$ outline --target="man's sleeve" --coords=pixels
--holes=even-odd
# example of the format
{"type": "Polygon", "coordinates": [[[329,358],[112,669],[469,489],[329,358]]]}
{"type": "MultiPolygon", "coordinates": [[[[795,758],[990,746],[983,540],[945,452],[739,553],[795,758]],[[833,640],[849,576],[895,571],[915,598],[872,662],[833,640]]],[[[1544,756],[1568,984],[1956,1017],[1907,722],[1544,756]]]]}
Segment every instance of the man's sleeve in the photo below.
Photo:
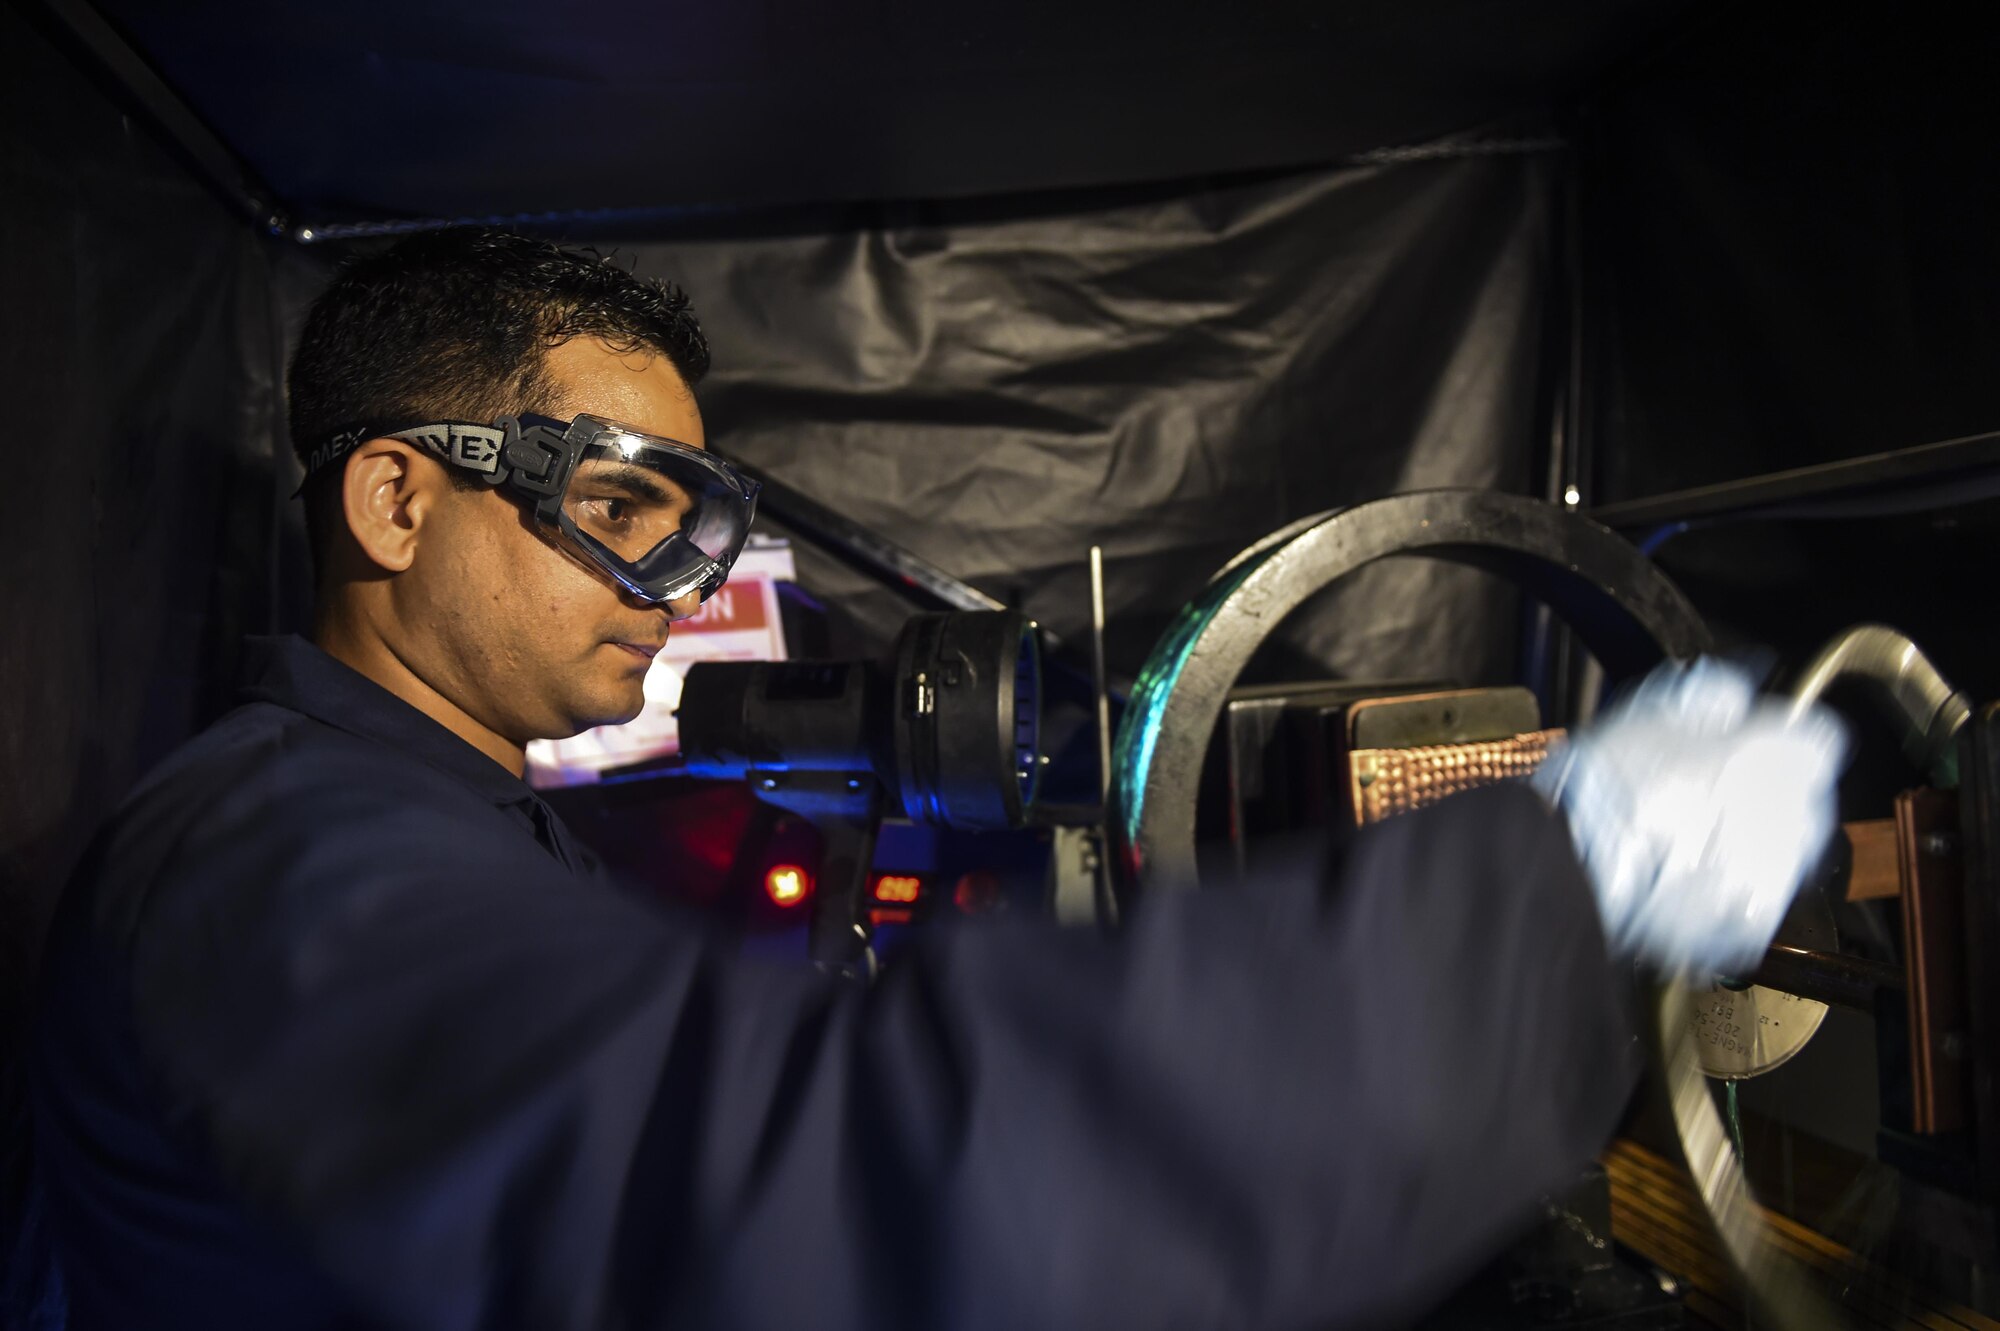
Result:
{"type": "Polygon", "coordinates": [[[440,840],[421,819],[382,814],[380,791],[325,794],[315,816],[371,832],[289,853],[219,813],[203,830],[203,883],[171,885],[150,909],[135,960],[141,1031],[179,1128],[196,1135],[236,1190],[308,1249],[370,1316],[396,1327],[1149,1328],[1375,1326],[1441,1296],[1503,1238],[1537,1191],[1561,1185],[1604,1141],[1630,1087],[1632,1044],[1592,903],[1559,820],[1524,788],[1478,792],[1370,831],[1331,880],[1149,898],[1115,938],[1030,923],[940,931],[900,956],[867,991],[741,959],[691,921],[557,875],[502,837],[440,840]]]}

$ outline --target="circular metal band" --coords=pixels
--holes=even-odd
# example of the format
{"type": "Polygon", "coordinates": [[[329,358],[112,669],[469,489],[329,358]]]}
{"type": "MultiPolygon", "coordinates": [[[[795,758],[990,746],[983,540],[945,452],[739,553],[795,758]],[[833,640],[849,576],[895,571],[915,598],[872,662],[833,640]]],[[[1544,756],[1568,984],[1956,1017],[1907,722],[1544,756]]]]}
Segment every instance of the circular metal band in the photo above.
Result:
{"type": "MultiPolygon", "coordinates": [[[[1366,564],[1394,555],[1424,555],[1498,572],[1546,604],[1580,636],[1612,678],[1638,673],[1666,657],[1691,658],[1711,645],[1705,624],[1677,588],[1631,544],[1581,515],[1529,498],[1483,491],[1445,490],[1395,496],[1298,522],[1255,544],[1231,561],[1174,621],[1145,664],[1118,731],[1107,820],[1122,890],[1196,887],[1194,836],[1197,784],[1206,750],[1234,682],[1269,633],[1311,595],[1366,564]]],[[[1712,1100],[1697,1052],[1691,990],[1671,981],[1658,990],[1654,1039],[1661,1081],[1694,1182],[1760,1311],[1785,1328],[1829,1330],[1851,1324],[1773,1244],[1712,1100]]]]}
{"type": "Polygon", "coordinates": [[[1209,741],[1236,678],[1271,630],[1310,596],[1360,567],[1389,556],[1419,554],[1498,572],[1547,604],[1577,632],[1613,677],[1638,672],[1667,656],[1692,657],[1710,645],[1705,625],[1677,588],[1630,544],[1585,517],[1527,497],[1477,490],[1439,490],[1394,496],[1304,521],[1252,547],[1227,566],[1172,624],[1145,664],[1118,732],[1109,825],[1122,887],[1194,884],[1196,787],[1209,741]]]}

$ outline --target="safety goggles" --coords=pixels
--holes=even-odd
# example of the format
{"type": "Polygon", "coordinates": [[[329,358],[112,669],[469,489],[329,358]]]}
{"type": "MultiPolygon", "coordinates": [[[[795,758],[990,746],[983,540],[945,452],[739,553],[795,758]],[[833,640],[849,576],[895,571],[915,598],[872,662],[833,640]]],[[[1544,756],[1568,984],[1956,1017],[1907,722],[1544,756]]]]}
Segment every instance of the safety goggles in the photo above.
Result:
{"type": "Polygon", "coordinates": [[[749,534],[759,486],[709,452],[595,416],[579,415],[569,422],[533,415],[504,416],[489,425],[452,421],[343,431],[309,459],[308,479],[369,438],[394,438],[424,449],[440,460],[524,501],[540,526],[635,597],[657,604],[698,592],[704,601],[725,581],[749,534]]]}

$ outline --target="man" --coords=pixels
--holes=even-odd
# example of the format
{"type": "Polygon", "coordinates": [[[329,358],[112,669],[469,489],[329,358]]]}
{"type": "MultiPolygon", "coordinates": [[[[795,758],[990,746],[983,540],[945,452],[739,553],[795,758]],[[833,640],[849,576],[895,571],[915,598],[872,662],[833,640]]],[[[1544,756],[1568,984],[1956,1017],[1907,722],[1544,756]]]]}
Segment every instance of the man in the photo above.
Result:
{"type": "MultiPolygon", "coordinates": [[[[130,797],[79,870],[52,937],[35,1046],[39,1147],[77,1328],[1169,1327],[1379,1325],[1439,1297],[1602,1143],[1628,1092],[1633,1053],[1607,933],[1643,953],[1649,928],[1614,895],[1600,914],[1565,818],[1525,787],[1483,791],[1375,830],[1334,870],[1239,893],[1151,899],[1115,940],[1028,923],[927,938],[866,988],[738,959],[701,927],[601,880],[560,822],[520,780],[525,743],[633,715],[650,655],[723,575],[754,492],[705,455],[695,388],[708,355],[683,299],[588,258],[490,231],[451,231],[408,241],[347,271],[313,308],[291,372],[291,408],[321,585],[313,642],[278,641],[243,706],[173,756],[130,797]]],[[[1565,790],[1616,786],[1581,744],[1565,790]]]]}

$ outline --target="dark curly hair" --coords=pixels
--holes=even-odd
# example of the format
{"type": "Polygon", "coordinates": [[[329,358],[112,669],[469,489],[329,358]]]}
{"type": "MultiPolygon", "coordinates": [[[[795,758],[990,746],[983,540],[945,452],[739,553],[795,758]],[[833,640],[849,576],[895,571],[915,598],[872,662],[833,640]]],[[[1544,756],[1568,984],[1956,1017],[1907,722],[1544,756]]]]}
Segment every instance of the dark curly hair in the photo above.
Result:
{"type": "MultiPolygon", "coordinates": [[[[672,285],[641,278],[596,254],[484,227],[457,227],[419,235],[347,265],[312,305],[291,363],[288,386],[290,434],[302,464],[337,431],[360,423],[423,418],[485,421],[504,413],[552,410],[556,392],[546,373],[546,351],[577,336],[597,336],[621,351],[650,349],[666,356],[691,389],[709,369],[709,348],[685,294],[672,285]]],[[[318,477],[305,490],[307,526],[315,556],[322,554],[338,486],[318,477]]],[[[454,484],[478,483],[453,472],[454,484]]]]}

